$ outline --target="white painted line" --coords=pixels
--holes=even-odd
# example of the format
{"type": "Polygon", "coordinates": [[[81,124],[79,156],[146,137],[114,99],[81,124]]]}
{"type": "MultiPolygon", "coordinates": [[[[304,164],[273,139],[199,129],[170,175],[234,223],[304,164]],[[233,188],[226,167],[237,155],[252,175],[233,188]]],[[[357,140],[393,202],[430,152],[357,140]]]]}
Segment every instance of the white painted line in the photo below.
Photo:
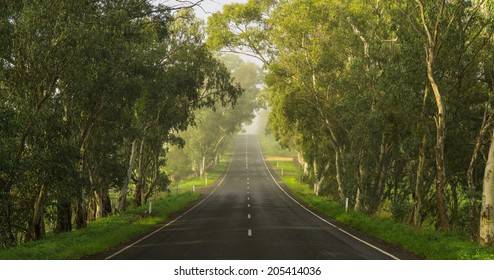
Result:
{"type": "Polygon", "coordinates": [[[252,236],[252,230],[250,229],[248,229],[248,236],[252,236]]]}
{"type": "Polygon", "coordinates": [[[249,218],[247,219],[251,219],[251,215],[249,213],[247,217],[249,218]]]}
{"type": "Polygon", "coordinates": [[[250,197],[247,197],[247,200],[250,200],[250,197]]]}
{"type": "Polygon", "coordinates": [[[214,194],[221,185],[226,177],[228,173],[231,166],[232,160],[233,162],[234,155],[232,155],[232,157],[228,166],[227,170],[224,175],[220,181],[209,195],[202,200],[191,208],[173,220],[147,235],[131,244],[127,246],[113,254],[105,258],[105,260],[111,259],[112,258],[130,248],[137,244],[153,235],[167,227],[171,225],[178,220],[196,208],[204,202],[214,194]]]}
{"type": "Polygon", "coordinates": [[[343,229],[342,229],[330,222],[315,213],[300,203],[286,192],[280,185],[274,177],[270,170],[269,169],[265,160],[261,149],[259,140],[257,137],[258,148],[260,153],[263,160],[264,165],[270,176],[273,180],[279,189],[287,196],[298,205],[305,210],[325,223],[333,227],[339,231],[372,248],[396,260],[399,260],[399,258],[387,252],[382,249],[367,242],[351,234],[343,229]]]}
{"type": "Polygon", "coordinates": [[[249,203],[248,206],[249,209],[251,207],[249,203]]]}

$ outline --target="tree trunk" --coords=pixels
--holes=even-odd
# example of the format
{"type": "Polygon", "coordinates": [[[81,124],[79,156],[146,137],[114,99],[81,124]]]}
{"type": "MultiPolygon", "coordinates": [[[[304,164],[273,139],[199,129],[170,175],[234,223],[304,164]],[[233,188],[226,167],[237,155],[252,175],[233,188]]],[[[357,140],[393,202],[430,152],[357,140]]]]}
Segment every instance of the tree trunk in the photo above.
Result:
{"type": "Polygon", "coordinates": [[[135,162],[137,151],[137,139],[135,139],[132,143],[130,155],[129,164],[127,172],[127,175],[124,184],[121,189],[120,195],[119,195],[117,208],[118,212],[122,213],[125,211],[126,205],[126,198],[128,190],[129,185],[131,180],[135,162]]]}
{"type": "Polygon", "coordinates": [[[482,202],[480,217],[479,237],[480,244],[485,246],[490,245],[488,246],[494,245],[494,131],[493,129],[491,139],[491,144],[489,149],[488,158],[485,169],[483,185],[482,202]]]}
{"type": "Polygon", "coordinates": [[[482,147],[482,143],[484,138],[489,131],[490,126],[491,127],[494,115],[492,114],[487,117],[488,118],[484,117],[479,133],[476,138],[475,143],[470,162],[469,166],[467,170],[467,182],[469,193],[469,219],[470,229],[471,233],[477,232],[478,230],[477,201],[475,195],[476,190],[474,176],[474,170],[477,163],[478,156],[482,147]]]}
{"type": "Polygon", "coordinates": [[[159,173],[159,154],[156,154],[154,160],[153,169],[153,173],[152,178],[147,191],[144,196],[144,203],[148,203],[147,202],[149,198],[152,194],[156,185],[158,179],[159,173]]]}
{"type": "Polygon", "coordinates": [[[111,202],[109,197],[108,190],[103,189],[105,190],[96,191],[94,192],[95,206],[95,219],[106,217],[111,214],[112,211],[111,206],[111,202]]]}
{"type": "Polygon", "coordinates": [[[382,134],[381,145],[380,143],[379,161],[376,168],[376,178],[375,176],[372,192],[372,197],[370,198],[370,202],[368,209],[368,213],[373,213],[377,212],[381,204],[381,200],[384,192],[385,184],[387,179],[388,165],[388,155],[391,148],[391,145],[387,143],[386,136],[382,134]]]}
{"type": "Polygon", "coordinates": [[[206,157],[203,155],[200,168],[200,177],[203,177],[205,173],[206,157]]]}
{"type": "Polygon", "coordinates": [[[88,227],[87,226],[87,219],[88,217],[87,212],[87,208],[81,193],[78,197],[75,203],[75,218],[74,225],[76,229],[80,229],[88,227]]]}
{"type": "Polygon", "coordinates": [[[429,25],[430,21],[428,20],[423,0],[415,0],[420,10],[420,16],[427,40],[425,44],[427,71],[427,75],[429,82],[434,94],[437,108],[436,123],[436,128],[437,136],[435,149],[436,167],[436,195],[438,218],[438,229],[441,231],[448,231],[450,228],[449,219],[447,213],[447,206],[445,192],[447,183],[444,156],[444,144],[446,133],[446,111],[441,93],[434,77],[434,69],[435,57],[437,49],[436,46],[438,42],[440,22],[444,13],[444,8],[446,4],[446,0],[441,1],[440,11],[438,9],[432,31],[429,25]]]}
{"type": "Polygon", "coordinates": [[[432,62],[428,62],[428,74],[429,80],[436,98],[436,104],[438,109],[438,113],[436,117],[436,124],[437,134],[435,150],[436,166],[436,194],[438,217],[438,229],[441,231],[448,231],[450,227],[449,219],[447,213],[447,205],[445,191],[447,185],[445,165],[444,154],[444,146],[446,134],[446,112],[439,89],[434,79],[433,74],[432,62]]]}
{"type": "Polygon", "coordinates": [[[69,202],[59,202],[57,205],[57,220],[56,227],[54,230],[55,233],[68,232],[72,230],[72,214],[71,203],[69,202]]]}
{"type": "Polygon", "coordinates": [[[366,170],[363,162],[364,160],[364,153],[362,149],[359,153],[359,157],[357,173],[357,188],[355,198],[355,203],[354,210],[359,211],[362,209],[363,203],[363,197],[364,183],[366,175],[366,170]]]}
{"type": "Polygon", "coordinates": [[[340,201],[345,201],[345,196],[343,188],[343,157],[342,152],[340,148],[336,148],[335,159],[336,177],[338,189],[338,195],[340,199],[340,201]]]}
{"type": "Polygon", "coordinates": [[[46,188],[44,184],[40,189],[33,209],[33,213],[30,221],[28,227],[25,237],[25,241],[38,240],[43,238],[45,234],[44,230],[43,211],[43,206],[46,188]]]}
{"type": "Polygon", "coordinates": [[[145,142],[146,141],[142,140],[140,146],[139,152],[138,171],[138,177],[136,183],[136,187],[134,195],[134,206],[138,207],[142,205],[142,193],[145,186],[146,181],[145,174],[147,168],[147,164],[144,161],[144,152],[145,142]]]}
{"type": "Polygon", "coordinates": [[[422,216],[421,212],[423,199],[423,195],[424,175],[426,158],[427,136],[428,135],[424,134],[419,151],[419,155],[417,168],[415,188],[414,187],[413,198],[414,200],[412,216],[412,221],[414,226],[419,227],[422,223],[422,216]]]}
{"type": "Polygon", "coordinates": [[[313,186],[313,192],[315,195],[319,195],[320,189],[320,185],[318,183],[320,182],[318,177],[319,175],[319,173],[317,169],[317,162],[315,159],[313,162],[313,163],[314,181],[315,179],[313,186]]]}

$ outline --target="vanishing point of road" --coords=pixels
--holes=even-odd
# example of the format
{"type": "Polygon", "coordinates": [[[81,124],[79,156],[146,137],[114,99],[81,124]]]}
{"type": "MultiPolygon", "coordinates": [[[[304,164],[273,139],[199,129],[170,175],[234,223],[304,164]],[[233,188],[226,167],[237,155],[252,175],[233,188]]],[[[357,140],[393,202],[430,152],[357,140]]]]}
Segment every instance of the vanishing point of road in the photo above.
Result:
{"type": "Polygon", "coordinates": [[[415,258],[411,255],[383,242],[338,224],[328,218],[311,211],[292,197],[283,185],[265,163],[257,137],[253,135],[239,135],[236,141],[232,158],[225,176],[216,184],[214,189],[190,209],[171,222],[129,245],[123,246],[102,257],[108,259],[133,259],[212,260],[216,259],[235,260],[244,259],[249,260],[306,259],[336,259],[340,260],[361,259],[390,259],[415,258]]]}

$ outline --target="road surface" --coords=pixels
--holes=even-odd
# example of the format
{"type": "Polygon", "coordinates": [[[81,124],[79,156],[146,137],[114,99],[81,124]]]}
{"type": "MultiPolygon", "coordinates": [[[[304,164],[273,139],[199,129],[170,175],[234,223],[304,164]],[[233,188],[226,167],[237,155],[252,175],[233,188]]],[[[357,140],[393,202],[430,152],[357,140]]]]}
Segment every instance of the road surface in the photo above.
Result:
{"type": "Polygon", "coordinates": [[[173,222],[137,241],[107,254],[104,259],[189,259],[208,260],[221,259],[232,260],[245,259],[249,260],[276,259],[337,259],[341,260],[358,259],[394,259],[399,258],[380,245],[375,245],[351,234],[298,204],[280,185],[265,164],[257,137],[253,135],[241,135],[237,138],[232,159],[225,177],[214,190],[192,209],[185,213],[173,222]]]}

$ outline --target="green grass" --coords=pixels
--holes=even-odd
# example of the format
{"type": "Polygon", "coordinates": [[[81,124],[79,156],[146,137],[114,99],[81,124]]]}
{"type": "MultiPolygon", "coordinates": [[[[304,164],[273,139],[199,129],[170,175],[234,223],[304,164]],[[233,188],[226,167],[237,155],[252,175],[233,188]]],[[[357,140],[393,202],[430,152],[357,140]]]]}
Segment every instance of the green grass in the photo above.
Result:
{"type": "Polygon", "coordinates": [[[126,242],[153,229],[157,225],[164,222],[168,219],[169,215],[186,207],[188,203],[195,200],[199,197],[199,193],[186,192],[175,194],[164,194],[159,198],[153,201],[152,215],[145,214],[147,210],[147,205],[137,208],[130,209],[124,214],[104,218],[89,223],[87,229],[77,230],[60,234],[49,234],[45,239],[38,241],[25,243],[9,249],[0,251],[0,259],[12,259],[16,260],[31,259],[39,260],[50,259],[78,259],[82,257],[103,252],[113,247],[126,242]]]}
{"type": "Polygon", "coordinates": [[[207,181],[207,186],[205,178],[197,177],[180,180],[176,182],[173,182],[169,189],[172,191],[176,191],[177,188],[181,190],[186,189],[192,189],[193,186],[198,187],[204,187],[213,185],[219,179],[223,176],[227,169],[231,159],[231,154],[226,154],[219,162],[219,163],[210,170],[206,171],[207,181]]]}
{"type": "MultiPolygon", "coordinates": [[[[280,161],[272,160],[267,162],[276,172],[294,195],[298,197],[306,203],[309,207],[352,227],[404,248],[414,253],[427,259],[445,259],[449,260],[464,259],[494,259],[494,247],[482,248],[476,243],[470,241],[455,233],[442,233],[426,228],[416,228],[409,225],[398,222],[391,219],[368,215],[358,212],[350,210],[347,214],[341,205],[324,197],[314,195],[310,186],[300,181],[302,171],[300,166],[292,161],[280,161]],[[283,168],[283,175],[280,174],[283,168]]],[[[276,154],[277,149],[273,147],[273,139],[262,135],[259,137],[265,156],[272,157],[280,156],[280,154],[276,154]],[[267,142],[270,146],[265,146],[267,142]]]]}
{"type": "MultiPolygon", "coordinates": [[[[169,215],[184,208],[191,202],[198,199],[200,194],[189,191],[193,185],[197,187],[205,186],[205,181],[202,177],[179,181],[177,186],[183,191],[170,194],[162,193],[158,198],[153,200],[152,215],[147,215],[148,205],[135,208],[129,207],[124,214],[107,217],[89,223],[87,228],[60,234],[49,233],[44,240],[25,243],[6,250],[0,250],[0,260],[15,260],[32,259],[36,260],[55,259],[76,259],[104,252],[111,248],[127,242],[150,231],[158,225],[168,220],[169,215]]],[[[207,173],[209,186],[215,183],[225,173],[232,155],[227,155],[213,168],[207,173]]]]}

